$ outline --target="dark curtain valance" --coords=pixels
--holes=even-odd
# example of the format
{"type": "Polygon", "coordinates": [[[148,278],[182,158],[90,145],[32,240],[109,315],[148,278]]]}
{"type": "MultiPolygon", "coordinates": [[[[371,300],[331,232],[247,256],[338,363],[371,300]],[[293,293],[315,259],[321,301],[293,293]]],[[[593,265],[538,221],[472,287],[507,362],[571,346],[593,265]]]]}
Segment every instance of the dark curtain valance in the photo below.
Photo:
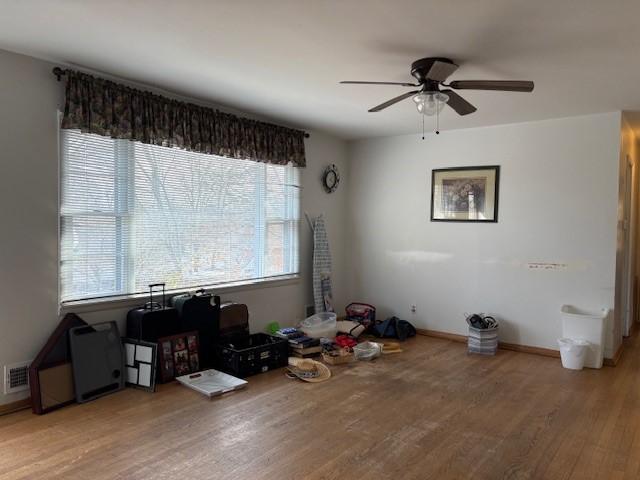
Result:
{"type": "Polygon", "coordinates": [[[305,167],[304,132],[276,125],[244,118],[193,104],[178,101],[71,70],[66,70],[66,98],[62,128],[79,130],[120,139],[129,139],[149,144],[182,148],[190,151],[275,164],[286,164],[290,162],[299,167],[305,167]]]}

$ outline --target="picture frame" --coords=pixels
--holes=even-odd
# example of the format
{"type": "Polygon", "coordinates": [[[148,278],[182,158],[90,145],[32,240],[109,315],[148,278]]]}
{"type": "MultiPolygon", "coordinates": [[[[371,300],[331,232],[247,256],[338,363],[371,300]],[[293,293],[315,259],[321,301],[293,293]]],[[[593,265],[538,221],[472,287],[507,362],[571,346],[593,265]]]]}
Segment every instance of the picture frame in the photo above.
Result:
{"type": "Polygon", "coordinates": [[[125,354],[125,385],[151,392],[155,391],[157,368],[158,363],[157,356],[158,344],[129,338],[122,338],[125,354]]]}
{"type": "Polygon", "coordinates": [[[164,337],[158,339],[158,354],[159,362],[158,369],[162,383],[168,382],[180,376],[201,371],[200,362],[199,339],[197,331],[188,331],[180,334],[164,337]]]}
{"type": "Polygon", "coordinates": [[[29,368],[29,382],[33,412],[39,415],[47,413],[75,402],[76,400],[69,343],[69,330],[74,327],[87,326],[86,322],[76,314],[68,313],[62,319],[41,350],[32,362],[29,368]]]}
{"type": "Polygon", "coordinates": [[[431,222],[463,222],[498,223],[498,211],[500,166],[495,164],[490,166],[476,166],[433,169],[431,183],[431,222]]]}

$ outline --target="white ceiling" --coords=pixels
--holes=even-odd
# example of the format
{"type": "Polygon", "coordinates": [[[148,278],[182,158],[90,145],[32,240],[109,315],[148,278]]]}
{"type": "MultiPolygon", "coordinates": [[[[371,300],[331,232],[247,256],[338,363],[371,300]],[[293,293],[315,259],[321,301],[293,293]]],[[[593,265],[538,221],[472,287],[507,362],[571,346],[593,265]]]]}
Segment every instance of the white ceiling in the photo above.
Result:
{"type": "Polygon", "coordinates": [[[619,110],[640,110],[640,0],[249,0],[99,0],[0,0],[0,48],[61,62],[78,65],[263,116],[302,128],[323,130],[347,139],[418,132],[420,119],[410,99],[379,113],[367,113],[367,109],[407,90],[403,87],[338,85],[339,80],[412,81],[408,70],[412,61],[425,56],[448,56],[461,65],[451,79],[531,79],[537,84],[533,93],[461,92],[479,111],[463,118],[447,108],[441,118],[441,129],[474,127],[619,110]]]}

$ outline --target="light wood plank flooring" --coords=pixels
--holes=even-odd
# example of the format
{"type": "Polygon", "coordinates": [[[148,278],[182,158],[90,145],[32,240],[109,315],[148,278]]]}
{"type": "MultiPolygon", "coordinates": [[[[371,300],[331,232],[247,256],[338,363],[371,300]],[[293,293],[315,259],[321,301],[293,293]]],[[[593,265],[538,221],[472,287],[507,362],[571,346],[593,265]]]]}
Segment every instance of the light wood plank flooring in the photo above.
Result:
{"type": "Polygon", "coordinates": [[[557,359],[501,350],[496,357],[467,356],[464,345],[438,339],[419,337],[406,342],[405,353],[387,356],[374,362],[332,368],[334,378],[319,385],[286,379],[280,370],[250,378],[249,388],[211,401],[176,384],[163,385],[155,395],[130,389],[83,405],[75,405],[41,417],[25,411],[0,418],[0,479],[341,479],[640,479],[640,343],[636,335],[629,343],[618,367],[574,372],[562,369],[557,359]]]}

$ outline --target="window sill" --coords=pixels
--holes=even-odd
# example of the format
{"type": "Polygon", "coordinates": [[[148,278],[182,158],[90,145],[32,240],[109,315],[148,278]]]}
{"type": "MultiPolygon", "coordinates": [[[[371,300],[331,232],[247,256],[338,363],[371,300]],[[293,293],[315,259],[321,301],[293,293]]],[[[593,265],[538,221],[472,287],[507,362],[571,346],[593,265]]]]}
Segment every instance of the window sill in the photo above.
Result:
{"type": "MultiPolygon", "coordinates": [[[[62,303],[59,308],[60,314],[72,313],[82,313],[125,308],[133,308],[141,305],[148,301],[149,293],[139,293],[141,294],[126,295],[102,299],[80,300],[62,303]]],[[[299,274],[293,274],[272,279],[269,279],[239,282],[185,289],[180,289],[172,290],[167,292],[167,301],[172,296],[190,292],[194,292],[197,288],[202,288],[209,293],[213,293],[221,296],[229,293],[299,284],[301,278],[299,274]]],[[[159,298],[155,294],[154,299],[159,298]]]]}

